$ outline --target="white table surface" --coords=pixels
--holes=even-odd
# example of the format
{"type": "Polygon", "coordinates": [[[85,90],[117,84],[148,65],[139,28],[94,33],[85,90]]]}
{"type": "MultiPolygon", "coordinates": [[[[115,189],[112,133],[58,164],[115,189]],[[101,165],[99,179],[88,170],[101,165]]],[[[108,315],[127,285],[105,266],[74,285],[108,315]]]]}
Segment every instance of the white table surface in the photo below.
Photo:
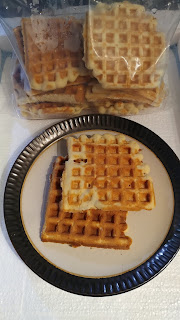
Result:
{"type": "MultiPolygon", "coordinates": [[[[52,124],[57,122],[57,120],[39,121],[25,120],[18,118],[11,108],[11,98],[8,92],[9,82],[9,65],[7,59],[0,87],[0,196],[0,319],[26,320],[57,319],[104,319],[113,320],[120,319],[127,320],[170,319],[172,320],[179,319],[180,313],[180,253],[178,253],[174,259],[162,273],[146,284],[134,290],[127,293],[110,297],[102,297],[98,298],[90,297],[85,297],[71,294],[56,288],[42,280],[28,268],[20,258],[14,249],[11,243],[6,230],[3,214],[3,198],[5,183],[12,165],[18,155],[28,142],[43,130],[52,124]]],[[[180,102],[180,83],[174,57],[170,52],[170,59],[171,69],[169,78],[170,80],[170,94],[167,103],[169,108],[161,112],[145,115],[132,116],[131,119],[145,126],[153,131],[166,141],[180,159],[180,109],[178,105],[178,99],[180,102]]]]}

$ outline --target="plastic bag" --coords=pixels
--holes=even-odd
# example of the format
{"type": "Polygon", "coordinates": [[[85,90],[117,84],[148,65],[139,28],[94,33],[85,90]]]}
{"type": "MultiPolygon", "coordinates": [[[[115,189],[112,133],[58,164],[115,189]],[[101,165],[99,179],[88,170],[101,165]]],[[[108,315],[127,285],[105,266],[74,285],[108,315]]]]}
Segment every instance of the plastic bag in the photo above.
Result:
{"type": "Polygon", "coordinates": [[[13,84],[17,105],[17,111],[24,117],[31,119],[58,118],[65,118],[70,115],[97,112],[124,115],[155,111],[164,107],[167,94],[167,84],[164,77],[168,61],[168,50],[169,44],[179,22],[180,15],[176,1],[171,3],[166,1],[97,1],[93,0],[83,1],[32,1],[30,5],[23,1],[18,0],[18,5],[14,10],[9,6],[15,2],[9,0],[7,8],[3,11],[3,15],[0,19],[2,25],[12,45],[17,58],[13,69],[13,84]]]}

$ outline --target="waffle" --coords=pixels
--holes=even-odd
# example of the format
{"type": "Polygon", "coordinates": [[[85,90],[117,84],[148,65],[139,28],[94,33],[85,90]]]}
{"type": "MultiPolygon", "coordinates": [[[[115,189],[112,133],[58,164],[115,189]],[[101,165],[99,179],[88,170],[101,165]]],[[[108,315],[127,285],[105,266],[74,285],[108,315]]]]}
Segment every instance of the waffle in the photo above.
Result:
{"type": "MultiPolygon", "coordinates": [[[[27,96],[33,99],[34,96],[39,96],[39,97],[43,96],[47,96],[48,98],[49,94],[51,97],[64,94],[66,91],[68,95],[68,97],[71,92],[71,89],[73,93],[73,95],[77,88],[78,93],[78,97],[80,94],[81,97],[79,97],[81,99],[83,96],[84,101],[84,97],[85,85],[89,85],[87,84],[92,81],[92,80],[91,76],[80,76],[73,82],[68,82],[66,87],[64,88],[60,88],[53,90],[51,90],[47,92],[39,90],[29,89],[24,82],[23,72],[21,67],[19,63],[17,63],[15,69],[13,73],[13,81],[14,89],[17,90],[18,96],[19,98],[27,96]],[[74,89],[73,86],[76,86],[76,89],[74,89]],[[72,88],[68,89],[68,87],[72,87],[72,88]],[[80,93],[81,90],[81,94],[80,93]]],[[[52,102],[57,102],[57,100],[53,101],[52,99],[52,102]]],[[[65,102],[69,103],[70,102],[66,100],[65,102]]],[[[43,100],[40,98],[43,102],[47,100],[43,100]]],[[[75,102],[77,102],[76,99],[75,102]]],[[[79,103],[79,99],[78,100],[79,103]]]]}
{"type": "Polygon", "coordinates": [[[83,83],[84,82],[83,78],[90,79],[87,77],[78,77],[76,81],[70,86],[71,85],[68,85],[64,88],[58,89],[54,89],[56,90],[46,92],[42,91],[38,91],[32,92],[32,90],[29,92],[24,90],[24,84],[21,78],[21,69],[20,65],[17,65],[15,70],[13,74],[13,84],[15,92],[18,105],[32,104],[44,102],[61,103],[74,105],[79,104],[83,104],[85,103],[85,99],[86,85],[83,83]],[[82,83],[83,84],[78,84],[78,82],[82,82],[82,83]],[[76,85],[74,84],[77,83],[76,85]]]}
{"type": "Polygon", "coordinates": [[[85,101],[85,92],[86,88],[85,85],[78,85],[76,86],[68,86],[64,88],[60,89],[57,89],[53,92],[45,92],[38,95],[27,95],[25,92],[25,95],[23,91],[21,95],[19,90],[19,94],[18,103],[20,104],[35,103],[44,102],[61,103],[72,104],[70,105],[77,104],[83,104],[85,101]]]}
{"type": "Polygon", "coordinates": [[[90,72],[86,69],[82,60],[83,54],[82,38],[81,34],[82,28],[81,22],[72,18],[71,20],[67,20],[60,18],[32,17],[30,18],[23,18],[21,22],[24,45],[25,59],[25,65],[27,73],[29,77],[30,84],[32,89],[44,91],[53,90],[57,88],[64,88],[68,82],[74,82],[78,76],[86,76],[90,72]]]}
{"type": "Polygon", "coordinates": [[[91,84],[87,87],[86,94],[86,98],[88,102],[103,102],[101,103],[108,101],[113,102],[127,102],[150,105],[156,107],[160,106],[161,103],[165,96],[164,83],[162,83],[160,87],[152,89],[134,89],[108,90],[104,89],[98,84],[91,85],[91,84]]]}
{"type": "Polygon", "coordinates": [[[17,43],[19,50],[23,61],[24,63],[24,48],[23,43],[22,30],[20,26],[17,27],[13,29],[13,30],[17,43]]]}
{"type": "Polygon", "coordinates": [[[132,211],[138,211],[142,209],[151,210],[155,205],[155,200],[152,179],[148,174],[150,170],[148,165],[142,163],[143,156],[140,152],[140,146],[134,141],[126,141],[125,136],[121,134],[115,136],[110,134],[102,135],[95,135],[90,138],[82,134],[79,138],[68,137],[68,153],[69,159],[66,163],[62,181],[62,187],[63,193],[61,206],[62,210],[67,211],[75,212],[79,210],[98,209],[105,211],[113,210],[132,211]]]}
{"type": "MultiPolygon", "coordinates": [[[[22,30],[21,26],[19,26],[15,28],[14,27],[13,31],[16,38],[17,44],[23,60],[24,62],[24,46],[23,39],[22,30]]],[[[84,76],[78,76],[74,82],[68,82],[67,85],[68,86],[83,84],[85,84],[91,81],[92,77],[89,71],[88,74],[84,76]]],[[[18,73],[18,81],[21,82],[22,82],[21,75],[21,68],[20,64],[18,64],[14,74],[12,75],[16,77],[18,73]]],[[[36,90],[32,89],[29,93],[31,95],[39,94],[44,93],[44,91],[36,90]]],[[[55,90],[51,90],[54,92],[55,91],[56,93],[56,88],[55,90]]]]}
{"type": "Polygon", "coordinates": [[[83,110],[88,108],[89,107],[85,104],[81,105],[70,105],[59,103],[43,102],[39,102],[41,103],[37,103],[19,104],[18,106],[18,110],[22,117],[29,119],[45,119],[56,118],[59,116],[64,117],[68,115],[74,115],[78,114],[83,110]]]}
{"type": "Polygon", "coordinates": [[[154,88],[159,86],[164,72],[164,54],[166,46],[165,41],[165,37],[163,33],[157,32],[157,20],[151,15],[146,13],[143,6],[132,4],[126,1],[121,3],[115,3],[111,5],[99,3],[87,13],[83,31],[84,39],[84,60],[87,68],[91,70],[94,76],[101,84],[103,88],[109,89],[132,88],[154,88]]]}
{"type": "Polygon", "coordinates": [[[45,222],[41,236],[42,241],[47,242],[67,243],[75,247],[83,245],[83,246],[104,248],[125,249],[129,249],[132,242],[130,237],[125,236],[124,232],[127,228],[126,219],[127,212],[117,211],[119,212],[104,212],[101,210],[89,210],[81,212],[77,212],[74,214],[70,212],[64,212],[59,210],[59,203],[61,200],[62,193],[60,184],[60,180],[63,172],[65,159],[61,157],[57,157],[53,170],[50,187],[45,218],[45,222]]]}
{"type": "Polygon", "coordinates": [[[121,115],[135,115],[139,113],[141,111],[149,107],[150,106],[142,103],[127,102],[117,101],[119,102],[109,101],[105,101],[103,102],[98,102],[94,103],[94,107],[96,111],[97,112],[101,114],[121,115]]]}
{"type": "Polygon", "coordinates": [[[104,89],[101,85],[91,81],[86,95],[88,101],[88,98],[92,100],[89,101],[97,101],[105,99],[114,100],[128,101],[149,104],[155,106],[159,106],[165,96],[165,88],[163,80],[161,84],[159,87],[151,89],[126,89],[112,90],[108,90],[104,89]],[[98,94],[98,96],[95,95],[98,94]]]}
{"type": "MultiPolygon", "coordinates": [[[[19,26],[14,29],[13,28],[14,33],[17,43],[18,47],[22,57],[24,63],[24,46],[23,39],[22,30],[21,26],[19,26]]],[[[74,82],[69,82],[68,80],[67,86],[78,85],[82,84],[86,84],[93,79],[89,71],[88,74],[89,75],[82,76],[78,76],[74,82]]],[[[22,77],[22,71],[21,67],[19,63],[17,63],[17,65],[14,74],[13,72],[13,77],[17,78],[19,83],[24,90],[26,91],[24,87],[24,85],[22,77]]],[[[44,95],[44,91],[37,90],[33,89],[29,90],[26,93],[30,95],[42,94],[43,93],[44,95]]],[[[54,90],[52,90],[50,91],[56,93],[56,89],[54,90]]]]}

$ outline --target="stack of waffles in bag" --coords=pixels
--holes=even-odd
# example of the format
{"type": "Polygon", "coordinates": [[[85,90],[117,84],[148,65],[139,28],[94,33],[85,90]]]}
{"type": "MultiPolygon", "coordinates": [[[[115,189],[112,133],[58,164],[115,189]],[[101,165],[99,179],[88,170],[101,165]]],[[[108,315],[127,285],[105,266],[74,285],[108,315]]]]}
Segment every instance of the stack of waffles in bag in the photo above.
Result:
{"type": "Polygon", "coordinates": [[[119,114],[134,114],[150,106],[159,107],[165,96],[163,77],[165,68],[165,51],[166,47],[165,34],[158,32],[157,21],[152,15],[147,13],[143,6],[130,3],[126,1],[121,3],[114,3],[110,5],[101,2],[87,11],[84,22],[73,18],[36,17],[23,18],[20,26],[14,30],[18,45],[29,81],[27,86],[22,73],[22,68],[18,65],[14,74],[14,85],[17,97],[17,102],[24,116],[29,115],[33,116],[46,117],[79,113],[85,109],[102,113],[119,114]]]}
{"type": "Polygon", "coordinates": [[[131,238],[125,234],[127,227],[126,219],[128,211],[138,211],[143,209],[150,210],[155,207],[155,198],[152,179],[149,175],[150,167],[143,163],[143,157],[139,145],[134,141],[127,141],[124,135],[120,134],[116,135],[107,134],[101,135],[97,134],[90,137],[82,135],[78,138],[70,137],[67,139],[68,153],[68,158],[57,157],[52,173],[44,225],[41,237],[42,241],[51,242],[66,243],[76,247],[81,245],[91,247],[122,249],[129,249],[132,242],[131,238]]]}
{"type": "Polygon", "coordinates": [[[157,20],[151,15],[145,12],[144,6],[129,3],[125,1],[121,3],[108,4],[100,3],[87,13],[83,31],[84,41],[84,60],[87,68],[92,71],[93,76],[96,78],[97,82],[92,85],[87,93],[89,100],[95,101],[96,107],[101,113],[117,113],[121,114],[136,113],[141,110],[150,105],[159,106],[164,97],[164,84],[162,80],[164,72],[164,54],[166,46],[164,34],[157,31],[157,20]]]}
{"type": "Polygon", "coordinates": [[[41,117],[57,116],[63,114],[74,114],[78,113],[86,106],[85,101],[85,88],[90,78],[90,72],[86,68],[82,59],[83,55],[82,23],[74,18],[69,19],[40,17],[23,18],[21,22],[21,27],[17,27],[14,31],[16,37],[20,52],[23,56],[26,72],[29,80],[28,84],[21,67],[17,65],[14,75],[14,85],[16,92],[18,105],[24,116],[28,115],[41,117]]]}

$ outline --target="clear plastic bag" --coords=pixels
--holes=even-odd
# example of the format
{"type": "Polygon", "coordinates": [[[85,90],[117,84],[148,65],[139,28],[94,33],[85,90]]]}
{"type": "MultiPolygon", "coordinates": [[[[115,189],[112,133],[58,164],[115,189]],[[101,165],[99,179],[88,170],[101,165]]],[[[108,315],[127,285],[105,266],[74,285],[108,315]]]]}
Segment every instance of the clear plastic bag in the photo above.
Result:
{"type": "MultiPolygon", "coordinates": [[[[85,1],[42,1],[33,0],[30,5],[23,1],[18,0],[18,5],[14,11],[9,7],[3,11],[3,15],[0,19],[2,25],[12,45],[17,58],[13,70],[13,86],[16,99],[18,113],[29,119],[65,118],[71,115],[96,112],[125,115],[156,111],[164,107],[168,92],[165,74],[168,61],[168,50],[170,42],[179,22],[180,14],[178,7],[178,1],[169,2],[165,1],[98,1],[93,0],[85,1]]],[[[9,0],[8,4],[15,2],[9,0]]]]}

